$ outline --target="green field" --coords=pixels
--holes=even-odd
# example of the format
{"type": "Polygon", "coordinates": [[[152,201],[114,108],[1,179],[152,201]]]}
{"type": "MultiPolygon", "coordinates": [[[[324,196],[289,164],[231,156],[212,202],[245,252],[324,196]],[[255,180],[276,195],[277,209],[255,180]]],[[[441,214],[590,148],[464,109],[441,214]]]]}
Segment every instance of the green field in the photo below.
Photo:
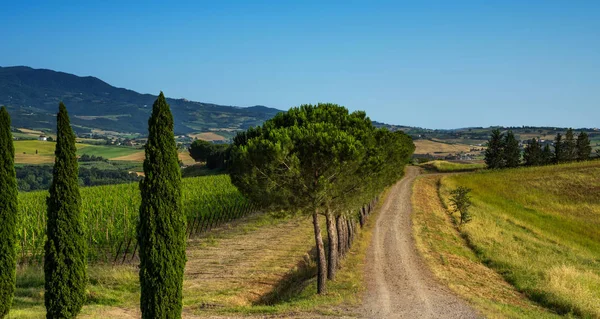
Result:
{"type": "Polygon", "coordinates": [[[600,161],[587,162],[531,168],[521,168],[498,171],[484,171],[476,173],[447,176],[442,179],[441,196],[447,199],[450,190],[460,186],[471,187],[473,203],[472,209],[473,221],[461,227],[461,232],[481,260],[532,300],[561,314],[569,314],[590,318],[600,318],[600,161]]]}
{"type": "MultiPolygon", "coordinates": [[[[20,140],[14,141],[15,151],[15,162],[19,164],[37,164],[52,163],[54,160],[54,151],[56,143],[54,142],[31,140],[20,140]]],[[[81,155],[85,154],[90,155],[101,156],[107,159],[113,159],[125,157],[126,160],[136,161],[140,161],[140,156],[134,156],[130,159],[126,158],[135,154],[144,152],[140,149],[131,147],[120,146],[93,145],[89,144],[77,143],[76,146],[78,150],[77,154],[81,155]]]]}
{"type": "MultiPolygon", "coordinates": [[[[135,245],[135,232],[141,199],[138,183],[124,184],[81,188],[82,208],[86,236],[88,240],[88,252],[90,260],[106,261],[119,252],[119,247],[123,242],[131,240],[135,245]]],[[[232,216],[243,210],[248,209],[248,202],[231,183],[228,175],[214,175],[183,179],[183,210],[190,224],[196,218],[203,218],[202,221],[207,221],[209,217],[213,220],[224,214],[232,216]]],[[[19,214],[21,219],[18,234],[19,245],[18,251],[21,261],[31,260],[40,261],[43,254],[44,237],[46,224],[46,199],[48,195],[47,191],[19,193],[19,214]]]]}

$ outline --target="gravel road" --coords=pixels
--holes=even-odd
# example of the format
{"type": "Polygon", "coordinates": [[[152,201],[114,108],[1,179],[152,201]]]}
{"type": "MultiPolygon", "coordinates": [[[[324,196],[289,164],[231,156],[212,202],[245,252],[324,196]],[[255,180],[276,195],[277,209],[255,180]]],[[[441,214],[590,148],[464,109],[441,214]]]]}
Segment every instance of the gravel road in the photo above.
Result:
{"type": "Polygon", "coordinates": [[[366,318],[479,318],[480,316],[462,300],[455,296],[447,289],[433,279],[432,275],[418,254],[412,234],[411,212],[411,189],[414,180],[419,173],[419,169],[415,167],[408,167],[406,175],[401,181],[394,185],[387,197],[378,216],[367,258],[366,272],[365,276],[367,291],[364,298],[363,313],[366,318]]]}

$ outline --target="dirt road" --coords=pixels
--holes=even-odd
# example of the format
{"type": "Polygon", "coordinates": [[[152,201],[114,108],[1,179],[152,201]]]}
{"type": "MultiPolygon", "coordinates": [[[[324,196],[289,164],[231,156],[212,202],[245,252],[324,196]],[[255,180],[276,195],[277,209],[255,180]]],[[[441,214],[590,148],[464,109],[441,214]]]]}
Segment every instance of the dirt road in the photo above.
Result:
{"type": "Polygon", "coordinates": [[[418,254],[412,235],[411,222],[411,189],[414,179],[419,173],[418,168],[408,167],[406,176],[392,188],[378,216],[371,245],[367,254],[367,262],[365,278],[367,282],[367,292],[364,299],[364,316],[368,318],[476,318],[481,317],[461,300],[435,281],[418,254]]]}

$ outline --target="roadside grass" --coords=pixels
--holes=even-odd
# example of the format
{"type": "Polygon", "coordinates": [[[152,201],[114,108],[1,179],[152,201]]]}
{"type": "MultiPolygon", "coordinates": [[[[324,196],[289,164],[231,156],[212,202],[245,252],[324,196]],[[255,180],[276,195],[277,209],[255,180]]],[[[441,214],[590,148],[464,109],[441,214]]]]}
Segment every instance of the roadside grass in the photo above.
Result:
{"type": "Polygon", "coordinates": [[[414,182],[412,199],[413,211],[412,219],[413,223],[413,234],[418,248],[435,277],[464,299],[485,316],[489,318],[558,318],[559,316],[545,309],[534,304],[507,282],[497,273],[483,264],[478,257],[470,248],[456,227],[451,217],[447,214],[438,194],[438,186],[441,176],[437,175],[423,175],[414,182]]]}
{"type": "Polygon", "coordinates": [[[419,166],[424,168],[429,171],[442,172],[455,172],[474,171],[483,169],[487,168],[485,163],[472,163],[452,162],[441,160],[435,160],[424,163],[420,164],[419,166]]]}
{"type": "Polygon", "coordinates": [[[463,226],[461,230],[466,240],[476,252],[479,258],[532,300],[562,315],[574,315],[589,318],[600,318],[600,161],[585,162],[532,168],[521,168],[498,171],[487,171],[443,177],[441,191],[442,198],[448,198],[449,190],[459,186],[472,188],[472,222],[463,226]]]}

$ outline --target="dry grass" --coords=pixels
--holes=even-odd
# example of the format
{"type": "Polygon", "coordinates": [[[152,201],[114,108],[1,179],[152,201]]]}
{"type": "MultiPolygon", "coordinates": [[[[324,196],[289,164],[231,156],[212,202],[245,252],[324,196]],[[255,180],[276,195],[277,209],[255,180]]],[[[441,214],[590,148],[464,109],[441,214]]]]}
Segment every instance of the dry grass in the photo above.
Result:
{"type": "Polygon", "coordinates": [[[469,163],[464,163],[452,162],[440,160],[431,161],[418,165],[429,170],[440,172],[452,172],[471,171],[478,170],[486,168],[486,164],[481,162],[469,163]]]}
{"type": "Polygon", "coordinates": [[[498,274],[484,265],[470,248],[455,227],[450,217],[442,205],[438,195],[437,185],[440,175],[426,175],[417,179],[413,187],[412,203],[413,207],[413,231],[417,246],[435,276],[456,293],[468,301],[488,318],[552,318],[557,316],[535,305],[508,283],[498,274]]]}
{"type": "Polygon", "coordinates": [[[226,138],[213,132],[202,132],[204,133],[193,134],[189,134],[188,136],[195,139],[199,139],[207,141],[222,141],[226,140],[226,138]]]}
{"type": "Polygon", "coordinates": [[[145,153],[144,151],[140,151],[128,155],[111,158],[111,160],[120,161],[128,161],[139,162],[143,162],[145,158],[145,153]]]}
{"type": "Polygon", "coordinates": [[[416,147],[415,154],[435,154],[433,153],[441,154],[445,154],[465,152],[469,152],[472,147],[468,145],[462,144],[451,144],[432,141],[432,140],[419,139],[414,141],[416,147]]]}
{"type": "Polygon", "coordinates": [[[531,168],[523,168],[499,171],[490,171],[452,176],[443,179],[442,194],[446,197],[450,189],[460,186],[472,188],[473,202],[472,213],[474,219],[461,230],[482,259],[518,289],[531,299],[560,313],[593,318],[600,318],[600,227],[600,161],[580,163],[531,168]]]}
{"type": "Polygon", "coordinates": [[[180,152],[178,155],[179,160],[180,160],[186,165],[194,165],[196,162],[190,155],[188,151],[183,151],[185,152],[180,152]]]}

